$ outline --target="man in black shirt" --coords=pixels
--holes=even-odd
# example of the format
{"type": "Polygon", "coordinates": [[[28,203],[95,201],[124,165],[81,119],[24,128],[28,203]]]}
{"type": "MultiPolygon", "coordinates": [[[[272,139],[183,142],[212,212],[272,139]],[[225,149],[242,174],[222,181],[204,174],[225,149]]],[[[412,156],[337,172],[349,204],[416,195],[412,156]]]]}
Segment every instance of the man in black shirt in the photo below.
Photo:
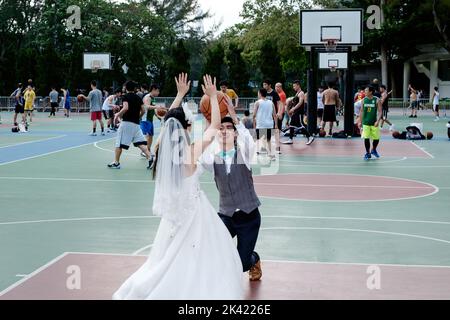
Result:
{"type": "MultiPolygon", "coordinates": [[[[263,83],[263,88],[267,90],[267,94],[266,99],[272,101],[275,107],[275,109],[277,117],[277,128],[280,129],[282,128],[282,117],[280,117],[279,112],[283,107],[282,104],[281,100],[278,94],[272,87],[272,82],[269,80],[264,80],[263,83]]],[[[275,135],[275,140],[277,153],[281,153],[279,137],[279,130],[275,130],[276,134],[275,135]]]]}
{"type": "Polygon", "coordinates": [[[109,168],[120,169],[120,159],[123,149],[128,150],[132,142],[136,148],[137,146],[146,156],[149,161],[149,169],[151,166],[150,154],[147,148],[147,142],[140,128],[140,119],[145,112],[142,99],[138,95],[134,93],[136,88],[136,83],[132,81],[128,81],[126,84],[126,94],[122,97],[123,107],[121,111],[115,115],[114,122],[115,124],[117,119],[121,117],[122,121],[118,130],[115,151],[115,161],[108,165],[109,168]]]}

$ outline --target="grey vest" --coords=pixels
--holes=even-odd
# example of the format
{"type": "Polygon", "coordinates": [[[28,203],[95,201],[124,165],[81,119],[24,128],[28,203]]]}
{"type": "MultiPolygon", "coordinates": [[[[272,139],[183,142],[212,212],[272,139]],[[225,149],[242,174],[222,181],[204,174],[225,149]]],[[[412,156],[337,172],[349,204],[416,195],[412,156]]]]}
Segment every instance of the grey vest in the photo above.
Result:
{"type": "Polygon", "coordinates": [[[235,154],[233,161],[231,165],[230,174],[227,174],[226,165],[223,159],[215,155],[214,168],[214,177],[220,196],[219,213],[226,215],[231,217],[238,208],[246,213],[250,213],[261,205],[254,189],[252,174],[251,170],[248,169],[244,162],[240,151],[238,150],[235,154]]]}

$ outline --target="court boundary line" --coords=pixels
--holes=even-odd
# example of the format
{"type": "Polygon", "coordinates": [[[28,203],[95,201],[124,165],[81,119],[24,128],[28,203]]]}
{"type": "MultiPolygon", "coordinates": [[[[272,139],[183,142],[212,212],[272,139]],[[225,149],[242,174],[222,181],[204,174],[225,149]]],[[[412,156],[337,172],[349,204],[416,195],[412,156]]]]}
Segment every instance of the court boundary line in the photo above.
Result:
{"type": "Polygon", "coordinates": [[[432,159],[436,159],[435,158],[432,154],[427,151],[422,147],[421,147],[418,145],[413,141],[408,141],[412,144],[417,148],[426,154],[432,159]]]}
{"type": "MultiPolygon", "coordinates": [[[[355,221],[389,222],[408,223],[436,224],[445,225],[450,225],[450,221],[416,220],[391,219],[371,218],[342,217],[338,217],[316,216],[290,216],[282,215],[284,216],[263,215],[263,218],[272,218],[286,219],[323,220],[332,220],[355,221]]],[[[147,215],[145,216],[138,216],[98,217],[75,218],[53,219],[31,220],[12,221],[0,222],[0,226],[5,225],[36,224],[41,223],[77,222],[90,221],[113,220],[155,219],[159,219],[159,216],[151,215],[147,215]]]]}
{"type": "MultiPolygon", "coordinates": [[[[65,257],[71,255],[86,255],[109,256],[135,257],[148,257],[148,255],[133,255],[127,254],[91,252],[76,252],[68,251],[63,253],[51,260],[22,279],[19,280],[0,292],[0,297],[6,294],[21,285],[25,282],[47,269],[54,264],[65,257]]],[[[343,265],[366,266],[396,267],[409,268],[427,268],[446,269],[450,268],[450,266],[440,265],[413,265],[397,264],[375,263],[362,263],[340,262],[332,262],[312,261],[290,260],[286,260],[270,259],[264,260],[263,258],[262,262],[282,263],[293,264],[311,264],[334,265],[343,265]]]]}
{"type": "Polygon", "coordinates": [[[68,136],[66,135],[60,135],[58,136],[57,136],[49,138],[41,139],[30,141],[23,142],[16,144],[4,146],[0,146],[0,149],[7,148],[9,148],[19,146],[26,144],[28,144],[33,143],[46,141],[56,139],[62,138],[68,136]]]}
{"type": "Polygon", "coordinates": [[[258,197],[273,199],[286,200],[296,201],[319,202],[339,202],[343,203],[352,202],[373,202],[392,201],[396,201],[416,199],[432,196],[436,194],[440,191],[440,188],[430,183],[417,180],[388,176],[376,175],[378,176],[373,175],[346,173],[283,173],[281,174],[277,174],[259,175],[262,176],[281,176],[304,175],[324,175],[331,176],[329,175],[348,176],[355,176],[373,178],[384,178],[401,180],[409,182],[413,182],[420,183],[427,185],[434,189],[434,192],[427,194],[418,196],[401,198],[386,199],[368,200],[327,200],[305,199],[294,199],[278,197],[270,196],[264,196],[258,195],[258,197]]]}
{"type": "MultiPolygon", "coordinates": [[[[320,162],[322,161],[316,162],[311,161],[293,160],[285,160],[280,158],[280,162],[298,163],[313,164],[317,163],[318,164],[325,165],[330,164],[336,166],[336,162],[320,162]]],[[[404,157],[400,159],[389,160],[385,161],[381,160],[376,160],[377,163],[381,163],[382,164],[387,163],[391,163],[404,161],[408,159],[408,157],[404,157]]],[[[358,161],[360,162],[355,163],[355,165],[366,165],[367,163],[368,162],[364,162],[358,161]]],[[[355,159],[355,157],[349,157],[349,161],[351,159],[355,159]]],[[[344,163],[343,163],[345,165],[349,165],[344,163]]]]}
{"type": "Polygon", "coordinates": [[[57,262],[62,259],[69,254],[68,252],[64,252],[58,256],[48,262],[21,279],[13,284],[2,291],[0,291],[0,297],[7,293],[11,291],[26,281],[30,279],[46,269],[57,262]]]}
{"type": "MultiPolygon", "coordinates": [[[[82,147],[91,145],[96,142],[94,141],[88,143],[70,147],[54,151],[41,154],[29,157],[19,159],[7,162],[4,162],[0,163],[0,166],[2,166],[15,163],[22,161],[29,160],[54,154],[82,147]]],[[[103,141],[115,139],[115,136],[114,138],[110,138],[102,140],[100,141],[103,141]]]]}
{"type": "Polygon", "coordinates": [[[391,232],[386,231],[372,230],[359,229],[347,228],[331,228],[309,227],[267,227],[265,228],[260,228],[260,231],[281,230],[312,230],[337,231],[360,232],[372,233],[390,235],[395,236],[399,236],[415,238],[423,240],[426,240],[438,242],[442,242],[450,245],[450,240],[446,240],[442,239],[423,236],[411,234],[391,232]]]}

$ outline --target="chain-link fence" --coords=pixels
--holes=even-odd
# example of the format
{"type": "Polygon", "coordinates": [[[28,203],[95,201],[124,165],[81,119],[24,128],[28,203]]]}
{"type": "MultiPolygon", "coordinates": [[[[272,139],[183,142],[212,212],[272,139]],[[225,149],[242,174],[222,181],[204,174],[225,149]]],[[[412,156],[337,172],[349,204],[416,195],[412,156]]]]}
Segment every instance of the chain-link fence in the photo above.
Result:
{"type": "MultiPolygon", "coordinates": [[[[400,109],[405,116],[411,107],[411,103],[400,98],[391,98],[389,101],[389,107],[393,109],[400,109]]],[[[71,111],[79,113],[88,112],[90,111],[89,103],[85,101],[79,102],[76,97],[70,97],[71,107],[71,111]]],[[[50,112],[51,109],[49,97],[36,97],[34,109],[38,112],[50,112]]],[[[258,100],[255,98],[239,98],[237,112],[241,113],[246,110],[253,111],[254,103],[258,100]]],[[[16,102],[14,97],[4,97],[0,97],[0,111],[14,111],[16,102]]],[[[183,102],[187,102],[192,111],[199,113],[201,97],[186,97],[183,102]]],[[[450,98],[446,98],[440,100],[440,112],[442,116],[447,117],[447,110],[450,110],[450,98]]],[[[157,105],[168,107],[173,103],[175,97],[159,97],[155,99],[157,105]]],[[[428,99],[421,100],[419,105],[426,109],[431,109],[433,104],[430,104],[428,99]]],[[[59,105],[60,110],[64,108],[61,101],[59,105]]]]}

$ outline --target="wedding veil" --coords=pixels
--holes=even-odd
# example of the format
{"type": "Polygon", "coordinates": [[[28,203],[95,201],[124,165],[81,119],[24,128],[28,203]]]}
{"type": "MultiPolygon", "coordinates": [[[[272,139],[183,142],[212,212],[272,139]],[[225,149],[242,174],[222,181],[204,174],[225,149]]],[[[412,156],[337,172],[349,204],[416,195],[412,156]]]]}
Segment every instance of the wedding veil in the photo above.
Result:
{"type": "Polygon", "coordinates": [[[153,214],[169,220],[176,225],[180,225],[184,219],[186,202],[189,201],[188,196],[185,191],[185,163],[189,156],[188,152],[190,149],[185,130],[180,122],[174,118],[169,118],[165,123],[159,138],[158,158],[156,165],[155,188],[153,207],[153,214]]]}

